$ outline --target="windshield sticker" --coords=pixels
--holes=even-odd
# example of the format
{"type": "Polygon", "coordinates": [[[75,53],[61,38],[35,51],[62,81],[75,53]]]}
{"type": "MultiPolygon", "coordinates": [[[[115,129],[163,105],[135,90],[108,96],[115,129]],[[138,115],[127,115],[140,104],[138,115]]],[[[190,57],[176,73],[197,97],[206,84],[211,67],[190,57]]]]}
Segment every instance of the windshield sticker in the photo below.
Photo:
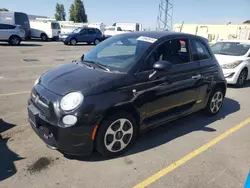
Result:
{"type": "Polygon", "coordinates": [[[157,41],[157,39],[149,37],[141,36],[138,38],[136,39],[142,41],[143,41],[151,43],[153,43],[157,41]]]}

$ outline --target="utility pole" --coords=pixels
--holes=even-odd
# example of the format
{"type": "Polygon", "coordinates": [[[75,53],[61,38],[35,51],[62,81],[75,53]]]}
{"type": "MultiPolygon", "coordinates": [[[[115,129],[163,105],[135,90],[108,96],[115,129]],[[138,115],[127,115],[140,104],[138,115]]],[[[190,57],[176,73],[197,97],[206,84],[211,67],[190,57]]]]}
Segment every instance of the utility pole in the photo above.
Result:
{"type": "Polygon", "coordinates": [[[159,12],[157,18],[157,30],[164,30],[171,31],[173,26],[172,27],[173,9],[173,0],[160,0],[159,8],[159,12]]]}

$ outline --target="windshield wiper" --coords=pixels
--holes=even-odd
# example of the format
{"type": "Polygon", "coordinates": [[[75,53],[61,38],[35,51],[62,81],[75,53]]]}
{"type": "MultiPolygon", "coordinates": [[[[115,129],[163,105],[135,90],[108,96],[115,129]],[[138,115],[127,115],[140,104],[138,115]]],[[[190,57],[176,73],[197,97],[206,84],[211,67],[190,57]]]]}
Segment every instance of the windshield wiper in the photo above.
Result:
{"type": "Polygon", "coordinates": [[[83,60],[83,62],[92,63],[105,70],[110,72],[110,69],[108,68],[104,65],[100,63],[95,61],[91,61],[83,60]]]}

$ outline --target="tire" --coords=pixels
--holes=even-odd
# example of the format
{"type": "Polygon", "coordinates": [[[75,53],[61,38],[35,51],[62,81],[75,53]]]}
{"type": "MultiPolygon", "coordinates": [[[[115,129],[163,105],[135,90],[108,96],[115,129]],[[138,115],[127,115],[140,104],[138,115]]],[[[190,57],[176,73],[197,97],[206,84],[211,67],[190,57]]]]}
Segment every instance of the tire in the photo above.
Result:
{"type": "Polygon", "coordinates": [[[247,68],[244,68],[239,75],[236,85],[236,87],[240,88],[244,86],[245,85],[247,80],[248,72],[247,68]]]}
{"type": "Polygon", "coordinates": [[[66,42],[64,42],[64,45],[68,45],[68,43],[66,42]]]}
{"type": "Polygon", "coordinates": [[[211,116],[213,116],[219,113],[222,107],[225,95],[224,97],[224,95],[225,91],[221,88],[215,88],[213,92],[211,94],[208,101],[207,105],[204,110],[206,115],[211,116]]]}
{"type": "Polygon", "coordinates": [[[11,36],[9,39],[9,44],[12,45],[20,45],[21,41],[21,38],[18,36],[11,36]]]}
{"type": "Polygon", "coordinates": [[[41,33],[41,40],[44,41],[48,41],[48,36],[47,35],[43,33],[42,35],[41,33]]]}
{"type": "Polygon", "coordinates": [[[137,133],[138,127],[134,118],[129,114],[125,112],[120,112],[106,118],[100,125],[98,129],[96,138],[95,143],[96,150],[102,155],[105,157],[110,158],[116,157],[120,155],[125,153],[127,151],[135,144],[137,137],[137,133]],[[121,125],[122,122],[126,122],[125,123],[121,125]]]}
{"type": "Polygon", "coordinates": [[[72,45],[76,45],[77,44],[77,40],[73,38],[73,39],[70,40],[70,44],[72,45]]]}
{"type": "Polygon", "coordinates": [[[95,45],[98,45],[100,43],[100,39],[95,39],[94,42],[95,45]]]}

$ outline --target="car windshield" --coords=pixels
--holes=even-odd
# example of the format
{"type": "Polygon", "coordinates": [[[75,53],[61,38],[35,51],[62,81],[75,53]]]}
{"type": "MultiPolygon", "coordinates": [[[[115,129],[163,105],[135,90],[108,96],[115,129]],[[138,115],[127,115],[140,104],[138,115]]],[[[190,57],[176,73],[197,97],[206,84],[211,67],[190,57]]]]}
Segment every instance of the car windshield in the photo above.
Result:
{"type": "Polygon", "coordinates": [[[220,42],[211,46],[211,48],[214,54],[230,55],[233,56],[242,56],[246,54],[249,50],[250,48],[250,44],[243,43],[237,42],[220,42]]]}
{"type": "Polygon", "coordinates": [[[73,30],[72,34],[73,33],[79,33],[81,30],[81,28],[80,28],[73,30]]]}
{"type": "Polygon", "coordinates": [[[114,70],[122,72],[126,72],[133,66],[137,59],[152,43],[147,41],[139,40],[137,38],[141,36],[129,35],[117,35],[105,40],[99,44],[87,53],[84,56],[84,57],[83,61],[90,62],[95,62],[100,64],[110,69],[110,70],[114,70]]]}

